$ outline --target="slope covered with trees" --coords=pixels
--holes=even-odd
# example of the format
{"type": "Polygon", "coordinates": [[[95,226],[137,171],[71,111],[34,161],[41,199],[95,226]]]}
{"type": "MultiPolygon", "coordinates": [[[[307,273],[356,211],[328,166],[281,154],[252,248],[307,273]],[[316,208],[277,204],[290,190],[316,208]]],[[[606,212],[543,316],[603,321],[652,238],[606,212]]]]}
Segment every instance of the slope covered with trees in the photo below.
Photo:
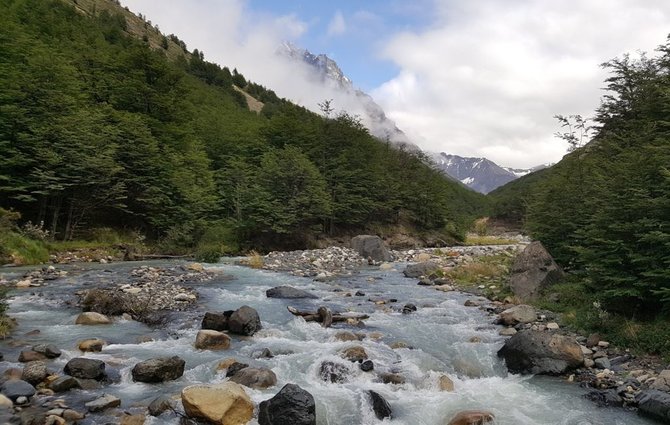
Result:
{"type": "MultiPolygon", "coordinates": [[[[578,147],[553,168],[517,180],[491,194],[497,216],[522,220],[532,236],[544,242],[560,264],[569,269],[580,286],[583,298],[592,300],[606,311],[645,320],[667,316],[670,311],[670,121],[670,43],[660,47],[658,56],[633,59],[627,56],[603,64],[611,73],[605,84],[607,92],[594,120],[592,140],[583,147],[578,147]]],[[[580,137],[576,132],[570,131],[562,136],[578,144],[580,137]]],[[[670,343],[664,348],[670,352],[670,343]]]]}
{"type": "Polygon", "coordinates": [[[53,239],[82,238],[91,228],[104,227],[137,231],[170,247],[190,249],[198,245],[214,254],[254,247],[264,249],[306,246],[316,233],[338,235],[402,223],[421,231],[438,231],[458,240],[473,216],[483,208],[483,198],[443,178],[416,155],[398,150],[372,137],[356,118],[343,113],[333,114],[329,104],[323,117],[277,97],[271,90],[247,81],[241,73],[206,61],[202,52],[187,53],[185,44],[172,35],[156,43],[155,31],[144,37],[131,36],[127,14],[114,2],[104,0],[106,7],[88,15],[72,5],[58,0],[0,0],[0,145],[0,208],[20,212],[22,222],[42,223],[53,239]],[[265,104],[260,114],[249,111],[244,95],[233,88],[234,84],[265,104]]]}

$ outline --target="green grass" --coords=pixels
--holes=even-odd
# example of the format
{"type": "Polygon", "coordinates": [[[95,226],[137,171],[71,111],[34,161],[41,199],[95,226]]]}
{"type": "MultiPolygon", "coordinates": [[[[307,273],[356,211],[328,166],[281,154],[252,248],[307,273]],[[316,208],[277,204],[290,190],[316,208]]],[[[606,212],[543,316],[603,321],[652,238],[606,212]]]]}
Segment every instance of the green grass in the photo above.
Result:
{"type": "Polygon", "coordinates": [[[496,236],[479,235],[473,234],[468,234],[465,239],[464,244],[468,246],[485,245],[510,245],[517,244],[519,241],[512,239],[504,238],[496,236]]]}
{"type": "Polygon", "coordinates": [[[13,263],[19,265],[37,264],[49,261],[49,250],[46,244],[42,241],[29,239],[15,232],[8,231],[0,233],[0,262],[5,263],[13,263]]]}
{"type": "MultiPolygon", "coordinates": [[[[512,294],[507,285],[511,263],[513,258],[505,254],[497,254],[493,255],[480,257],[470,262],[464,264],[460,264],[445,273],[445,276],[451,278],[456,285],[464,289],[471,288],[481,285],[484,285],[483,295],[492,299],[496,299],[500,300],[512,294]],[[496,288],[489,288],[492,286],[496,288]]],[[[449,255],[448,251],[445,255],[449,255]]]]}

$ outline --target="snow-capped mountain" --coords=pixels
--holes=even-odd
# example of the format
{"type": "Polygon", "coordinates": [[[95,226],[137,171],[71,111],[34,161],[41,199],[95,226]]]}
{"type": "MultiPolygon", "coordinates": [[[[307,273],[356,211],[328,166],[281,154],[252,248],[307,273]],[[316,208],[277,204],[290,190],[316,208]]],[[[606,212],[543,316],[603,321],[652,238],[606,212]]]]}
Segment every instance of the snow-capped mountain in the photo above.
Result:
{"type": "Polygon", "coordinates": [[[314,54],[289,42],[284,42],[278,49],[277,53],[285,57],[310,65],[314,70],[314,78],[343,96],[347,98],[347,111],[359,115],[363,122],[373,135],[383,140],[387,140],[415,151],[420,150],[396,125],[393,121],[386,116],[382,108],[374,101],[372,97],[354,86],[352,81],[342,71],[336,62],[324,54],[314,54]]]}
{"type": "Polygon", "coordinates": [[[476,191],[486,194],[499,187],[515,179],[548,166],[549,165],[543,165],[528,169],[518,169],[502,167],[485,158],[462,157],[457,155],[452,155],[444,153],[434,153],[430,155],[436,167],[451,177],[476,191]]]}

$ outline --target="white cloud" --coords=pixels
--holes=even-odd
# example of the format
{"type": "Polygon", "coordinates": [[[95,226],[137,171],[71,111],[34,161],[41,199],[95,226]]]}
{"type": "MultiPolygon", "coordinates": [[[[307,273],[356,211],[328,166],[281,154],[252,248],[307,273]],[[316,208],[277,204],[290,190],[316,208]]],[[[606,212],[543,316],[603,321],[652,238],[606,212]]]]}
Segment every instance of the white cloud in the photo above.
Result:
{"type": "Polygon", "coordinates": [[[552,115],[578,113],[589,116],[599,102],[605,74],[599,64],[629,51],[652,50],[664,41],[670,26],[670,3],[662,0],[567,0],[559,2],[540,0],[522,0],[516,1],[482,0],[475,2],[438,1],[434,3],[436,20],[430,28],[422,31],[398,33],[386,45],[383,54],[400,68],[399,75],[372,92],[390,116],[424,149],[470,156],[485,156],[506,166],[530,166],[560,159],[566,148],[552,135],[559,128],[552,115]]]}
{"type": "Polygon", "coordinates": [[[328,26],[327,34],[330,36],[335,36],[343,34],[347,31],[347,26],[343,14],[338,10],[333,17],[330,22],[328,26]]]}

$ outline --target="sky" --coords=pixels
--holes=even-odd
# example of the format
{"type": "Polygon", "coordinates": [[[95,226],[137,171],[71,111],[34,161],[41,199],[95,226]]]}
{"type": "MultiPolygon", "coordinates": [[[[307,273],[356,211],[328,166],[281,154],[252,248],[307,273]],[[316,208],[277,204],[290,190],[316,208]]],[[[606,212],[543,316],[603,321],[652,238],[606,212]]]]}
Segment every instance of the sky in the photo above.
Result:
{"type": "Polygon", "coordinates": [[[423,150],[488,158],[502,165],[521,168],[560,161],[568,146],[553,135],[561,129],[553,115],[580,114],[590,118],[599,104],[607,73],[599,64],[627,53],[651,52],[666,41],[670,28],[670,0],[336,0],[120,0],[134,12],[144,14],[165,33],[173,33],[186,42],[188,48],[203,50],[206,59],[239,70],[249,79],[275,90],[279,95],[314,110],[325,99],[334,99],[335,108],[356,113],[360,105],[328,88],[309,80],[309,70],[302,64],[290,63],[274,54],[282,41],[290,41],[317,54],[324,53],[335,60],[356,86],[371,95],[393,121],[423,150]]]}

